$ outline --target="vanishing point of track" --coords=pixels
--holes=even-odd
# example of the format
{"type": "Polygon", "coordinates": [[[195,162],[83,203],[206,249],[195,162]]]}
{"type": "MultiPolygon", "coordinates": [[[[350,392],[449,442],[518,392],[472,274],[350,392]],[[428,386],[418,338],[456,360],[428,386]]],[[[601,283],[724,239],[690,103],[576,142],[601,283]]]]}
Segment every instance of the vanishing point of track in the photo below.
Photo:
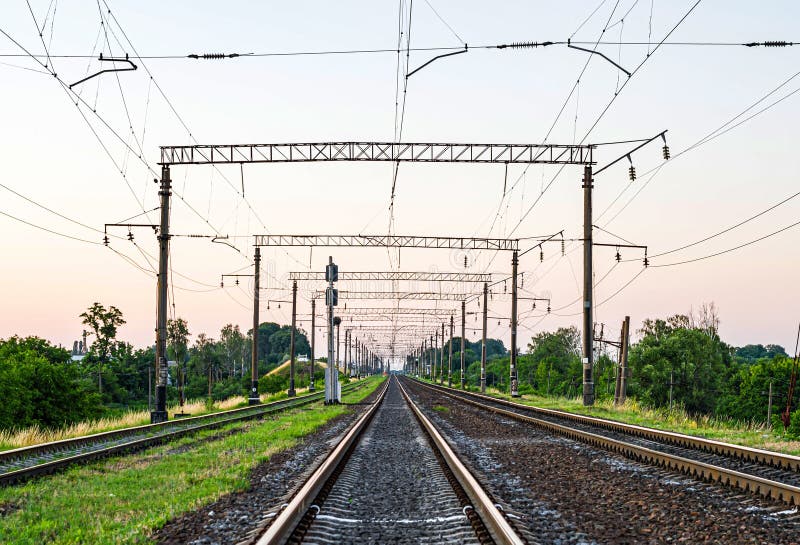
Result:
{"type": "Polygon", "coordinates": [[[408,396],[399,381],[391,376],[373,404],[358,420],[273,520],[258,541],[258,545],[286,543],[526,543],[489,495],[460,461],[445,440],[408,396]]]}

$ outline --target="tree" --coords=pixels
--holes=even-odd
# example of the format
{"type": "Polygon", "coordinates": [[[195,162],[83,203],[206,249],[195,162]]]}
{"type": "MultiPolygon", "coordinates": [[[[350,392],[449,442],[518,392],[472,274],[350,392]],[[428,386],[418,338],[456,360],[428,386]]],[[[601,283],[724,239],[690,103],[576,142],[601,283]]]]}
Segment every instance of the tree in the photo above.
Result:
{"type": "Polygon", "coordinates": [[[222,329],[220,333],[220,342],[224,350],[225,360],[225,366],[230,376],[235,376],[237,362],[241,368],[240,376],[244,375],[244,355],[246,344],[246,338],[241,332],[238,325],[227,324],[222,329]]]}
{"type": "Polygon", "coordinates": [[[167,332],[168,350],[172,355],[177,365],[177,377],[179,404],[183,407],[185,400],[185,391],[184,393],[185,379],[183,367],[188,354],[188,344],[190,335],[187,322],[180,317],[173,320],[169,319],[167,322],[167,332]]]}
{"type": "Polygon", "coordinates": [[[82,420],[99,416],[102,410],[100,397],[82,377],[76,363],[70,360],[68,352],[36,337],[21,338],[12,337],[7,340],[0,340],[0,397],[4,400],[0,407],[0,428],[13,429],[36,425],[48,428],[60,427],[82,420]]]}
{"type": "Polygon", "coordinates": [[[80,314],[83,324],[90,327],[96,339],[89,350],[87,357],[97,365],[98,381],[98,391],[102,394],[102,374],[103,370],[116,348],[116,340],[117,328],[126,323],[120,310],[112,305],[107,309],[96,301],[87,311],[80,314]]]}
{"type": "Polygon", "coordinates": [[[667,319],[645,320],[641,330],[642,340],[630,348],[629,362],[633,375],[631,385],[633,393],[652,405],[659,406],[669,405],[671,399],[683,404],[689,412],[710,413],[714,411],[718,396],[722,393],[732,360],[730,347],[721,341],[717,333],[718,320],[708,319],[697,321],[686,315],[676,315],[667,319]]]}

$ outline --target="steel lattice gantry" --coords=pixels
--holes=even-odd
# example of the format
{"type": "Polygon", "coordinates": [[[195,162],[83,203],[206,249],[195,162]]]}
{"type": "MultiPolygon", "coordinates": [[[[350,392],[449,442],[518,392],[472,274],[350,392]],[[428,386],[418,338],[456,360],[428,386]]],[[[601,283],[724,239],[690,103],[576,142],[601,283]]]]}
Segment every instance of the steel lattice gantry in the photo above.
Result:
{"type": "Polygon", "coordinates": [[[356,307],[352,308],[340,308],[337,312],[341,315],[346,316],[350,315],[354,316],[375,315],[387,316],[394,315],[431,316],[448,317],[454,313],[456,309],[417,308],[369,307],[356,307]]]}
{"type": "MultiPolygon", "coordinates": [[[[373,300],[388,299],[411,300],[434,300],[463,301],[469,297],[477,294],[451,293],[423,292],[399,292],[389,291],[385,292],[371,291],[343,291],[339,290],[337,296],[341,299],[356,299],[373,300]]],[[[325,291],[315,291],[313,295],[314,299],[325,297],[325,291]]]]}
{"type": "MultiPolygon", "coordinates": [[[[414,281],[437,282],[491,282],[491,273],[428,272],[398,272],[392,271],[370,272],[356,272],[344,271],[339,273],[338,281],[414,281]]],[[[289,273],[289,280],[305,281],[325,281],[325,272],[307,271],[289,273]]]]}
{"type": "Polygon", "coordinates": [[[370,161],[405,162],[488,163],[514,163],[529,164],[538,163],[562,165],[593,165],[593,145],[516,144],[424,143],[366,142],[317,142],[312,143],[242,144],[166,146],[161,146],[161,165],[272,163],[299,162],[370,161]]]}
{"type": "Polygon", "coordinates": [[[493,250],[518,251],[519,247],[519,239],[474,238],[470,237],[440,237],[393,235],[254,235],[254,246],[259,247],[265,246],[286,247],[370,247],[397,248],[427,248],[450,249],[493,250]]]}

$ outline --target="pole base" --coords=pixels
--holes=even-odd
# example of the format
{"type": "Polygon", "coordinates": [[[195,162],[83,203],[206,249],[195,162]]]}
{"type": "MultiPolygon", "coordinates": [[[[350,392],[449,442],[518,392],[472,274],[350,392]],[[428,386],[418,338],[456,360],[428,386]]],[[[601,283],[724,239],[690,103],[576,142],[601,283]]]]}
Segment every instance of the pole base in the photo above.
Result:
{"type": "Polygon", "coordinates": [[[155,424],[164,422],[168,421],[168,413],[165,411],[151,411],[151,424],[155,424]]]}
{"type": "Polygon", "coordinates": [[[315,392],[316,389],[315,388],[314,384],[310,384],[308,390],[310,392],[315,392]]]}
{"type": "Polygon", "coordinates": [[[260,397],[251,397],[249,398],[248,399],[248,405],[257,405],[261,404],[261,402],[260,397]]]}
{"type": "Polygon", "coordinates": [[[287,391],[287,396],[290,397],[295,397],[296,395],[296,390],[293,388],[292,388],[287,391]]]}

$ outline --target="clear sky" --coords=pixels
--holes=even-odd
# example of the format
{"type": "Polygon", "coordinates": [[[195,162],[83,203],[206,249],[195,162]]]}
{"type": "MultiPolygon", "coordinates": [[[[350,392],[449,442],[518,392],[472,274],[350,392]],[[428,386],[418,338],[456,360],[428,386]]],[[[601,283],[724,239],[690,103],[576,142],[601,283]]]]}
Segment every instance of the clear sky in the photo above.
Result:
{"type": "MultiPolygon", "coordinates": [[[[468,53],[435,62],[408,79],[402,140],[423,142],[596,143],[650,137],[666,129],[673,159],[662,166],[660,141],[631,155],[640,178],[630,183],[627,159],[595,178],[595,224],[631,242],[647,245],[651,256],[697,241],[742,221],[798,192],[796,128],[800,123],[800,46],[783,48],[665,45],[648,56],[697,0],[482,2],[448,0],[311,2],[103,1],[65,2],[5,0],[0,7],[0,29],[32,53],[50,52],[57,77],[70,84],[102,68],[97,60],[57,56],[163,56],[211,53],[266,53],[397,48],[400,9],[406,49],[409,10],[411,48],[471,46],[468,53]],[[599,56],[593,56],[576,86],[589,55],[562,45],[525,49],[483,49],[478,46],[524,41],[581,41],[629,42],[597,47],[633,75],[631,79],[599,56]],[[696,147],[692,146],[721,126],[733,129],[696,147]]],[[[144,162],[157,172],[158,146],[198,143],[253,143],[395,139],[398,53],[242,57],[228,60],[136,59],[138,71],[103,75],[75,87],[82,104],[7,37],[0,34],[0,214],[2,265],[0,272],[0,337],[35,334],[70,347],[82,329],[78,315],[95,301],[121,308],[127,320],[119,336],[141,347],[154,342],[155,280],[147,270],[158,250],[152,231],[135,229],[135,245],[118,229],[109,250],[101,244],[103,227],[157,207],[157,186],[144,162]],[[88,242],[66,239],[11,219],[8,215],[88,242]],[[74,224],[23,199],[9,189],[91,228],[74,224]]],[[[227,322],[250,328],[250,285],[219,287],[219,275],[249,267],[252,233],[386,234],[393,166],[385,163],[245,165],[243,172],[246,199],[241,198],[242,174],[238,167],[174,168],[174,234],[228,234],[238,250],[200,238],[174,237],[172,244],[174,313],[188,320],[191,332],[215,336],[227,322]]],[[[719,308],[722,338],[735,345],[775,342],[793,351],[800,299],[797,286],[799,228],[793,228],[742,249],[693,263],[654,267],[710,255],[749,242],[797,222],[800,196],[731,231],[690,248],[650,259],[651,267],[630,282],[641,269],[641,251],[622,250],[623,262],[615,266],[613,247],[595,249],[597,319],[613,337],[627,314],[637,328],[643,319],[683,313],[711,301],[719,308]]],[[[423,235],[525,237],[563,231],[568,239],[582,236],[581,167],[509,166],[507,176],[502,165],[401,164],[397,178],[394,233],[423,235]]],[[[668,42],[729,42],[798,41],[799,3],[702,0],[669,37],[668,42]]],[[[544,317],[521,302],[520,346],[536,331],[580,323],[581,254],[578,242],[567,242],[564,257],[558,245],[546,246],[543,264],[536,249],[522,257],[525,296],[551,296],[554,313],[544,317]]],[[[330,254],[344,270],[387,270],[391,267],[386,249],[265,249],[266,298],[286,300],[289,271],[321,270],[330,254]]],[[[428,250],[402,250],[400,270],[509,273],[508,255],[473,254],[464,270],[462,254],[428,250]]],[[[261,319],[288,323],[288,305],[262,307],[261,319]]],[[[628,146],[602,147],[595,153],[600,166],[627,151],[628,146]]],[[[488,334],[508,340],[508,321],[491,320],[488,334]]],[[[412,50],[407,63],[412,70],[438,53],[412,50]]],[[[508,299],[498,296],[491,304],[491,314],[508,316],[508,299]]],[[[308,285],[302,285],[300,313],[309,313],[308,285]]],[[[612,235],[595,230],[597,242],[618,242],[612,235]]],[[[406,61],[400,54],[400,104],[406,61]]],[[[130,220],[149,224],[157,213],[130,220]]],[[[463,286],[433,288],[463,292],[463,286]]]]}

